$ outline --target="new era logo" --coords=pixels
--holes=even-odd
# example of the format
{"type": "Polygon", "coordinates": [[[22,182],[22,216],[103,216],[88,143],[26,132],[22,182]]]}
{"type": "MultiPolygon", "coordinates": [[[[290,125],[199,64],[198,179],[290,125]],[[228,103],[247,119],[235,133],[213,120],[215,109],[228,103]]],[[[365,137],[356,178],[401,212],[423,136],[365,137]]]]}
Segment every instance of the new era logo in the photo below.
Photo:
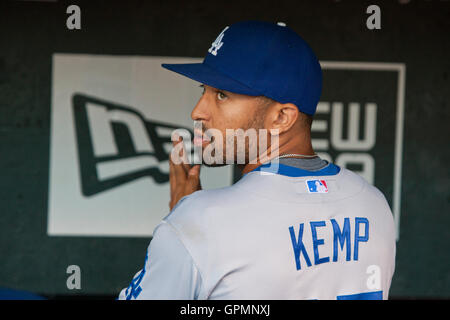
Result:
{"type": "Polygon", "coordinates": [[[309,194],[310,193],[328,193],[328,188],[325,180],[307,180],[306,182],[309,194]]]}
{"type": "Polygon", "coordinates": [[[178,129],[178,126],[146,119],[141,113],[130,107],[82,94],[75,94],[72,98],[78,145],[80,174],[83,195],[91,196],[145,176],[151,176],[158,185],[169,181],[169,175],[163,167],[168,162],[170,149],[172,144],[170,134],[173,130],[178,129]]]}

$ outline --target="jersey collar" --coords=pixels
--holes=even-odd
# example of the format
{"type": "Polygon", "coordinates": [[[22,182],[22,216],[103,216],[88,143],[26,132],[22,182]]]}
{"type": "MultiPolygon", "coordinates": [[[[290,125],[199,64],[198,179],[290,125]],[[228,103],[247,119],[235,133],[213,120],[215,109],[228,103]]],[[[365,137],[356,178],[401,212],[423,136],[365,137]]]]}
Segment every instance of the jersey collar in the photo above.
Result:
{"type": "Polygon", "coordinates": [[[340,167],[334,164],[330,163],[325,167],[319,170],[315,171],[310,171],[303,169],[278,163],[278,168],[272,164],[272,168],[270,163],[266,163],[262,165],[249,172],[257,172],[259,171],[272,173],[292,177],[317,176],[329,176],[338,174],[340,171],[340,167]]]}

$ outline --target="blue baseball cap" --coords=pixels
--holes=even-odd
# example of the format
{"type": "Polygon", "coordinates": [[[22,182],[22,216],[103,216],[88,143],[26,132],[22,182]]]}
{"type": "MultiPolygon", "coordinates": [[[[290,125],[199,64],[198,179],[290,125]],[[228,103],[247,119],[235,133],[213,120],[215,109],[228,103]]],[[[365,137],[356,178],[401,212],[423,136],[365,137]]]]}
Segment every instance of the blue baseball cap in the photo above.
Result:
{"type": "Polygon", "coordinates": [[[211,45],[202,63],[178,64],[161,64],[165,68],[207,85],[226,91],[253,96],[265,96],[281,103],[294,103],[300,111],[309,115],[314,115],[321,95],[322,85],[322,71],[318,60],[311,48],[298,34],[283,23],[273,23],[258,21],[242,21],[225,28],[211,45]]]}

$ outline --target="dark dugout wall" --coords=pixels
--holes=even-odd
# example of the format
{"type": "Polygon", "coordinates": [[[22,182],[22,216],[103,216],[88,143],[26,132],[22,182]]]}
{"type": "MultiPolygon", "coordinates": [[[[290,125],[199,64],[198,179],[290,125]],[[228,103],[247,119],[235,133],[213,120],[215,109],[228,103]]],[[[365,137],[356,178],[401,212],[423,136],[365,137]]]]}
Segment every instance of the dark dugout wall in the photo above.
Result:
{"type": "MultiPolygon", "coordinates": [[[[433,0],[388,1],[261,1],[179,1],[72,1],[1,1],[0,9],[0,286],[30,291],[48,296],[85,295],[116,296],[142,266],[150,237],[64,236],[51,236],[47,234],[49,191],[52,78],[52,56],[56,53],[145,56],[202,57],[223,27],[239,20],[254,19],[285,23],[307,40],[321,61],[394,63],[404,65],[404,113],[402,146],[399,239],[397,249],[396,269],[390,293],[390,298],[446,298],[450,297],[449,177],[449,106],[450,2],[433,0]],[[81,9],[81,30],[66,29],[67,7],[76,3],[81,9]],[[381,9],[381,30],[368,30],[366,7],[376,3],[381,9]],[[66,285],[68,266],[76,264],[81,268],[81,289],[69,290],[66,285]]],[[[385,98],[395,101],[398,93],[397,73],[391,72],[386,75],[349,73],[339,75],[330,70],[324,78],[323,100],[332,101],[337,94],[344,102],[366,101],[369,88],[380,88],[370,99],[380,101],[377,129],[377,148],[371,153],[377,162],[375,184],[380,186],[393,207],[393,176],[395,127],[398,122],[398,112],[381,107],[385,98]],[[348,81],[356,78],[359,84],[353,87],[348,81]]],[[[337,157],[337,151],[331,149],[327,151],[332,158],[337,157]]]]}

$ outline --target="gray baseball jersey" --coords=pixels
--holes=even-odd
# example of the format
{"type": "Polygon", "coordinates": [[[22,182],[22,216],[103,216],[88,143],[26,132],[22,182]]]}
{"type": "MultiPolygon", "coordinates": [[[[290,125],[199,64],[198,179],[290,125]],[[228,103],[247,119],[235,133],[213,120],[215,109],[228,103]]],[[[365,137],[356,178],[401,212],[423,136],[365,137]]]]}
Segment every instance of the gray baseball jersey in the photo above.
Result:
{"type": "Polygon", "coordinates": [[[379,190],[354,173],[330,163],[320,170],[310,171],[279,163],[275,167],[271,164],[266,164],[245,175],[235,184],[226,188],[198,191],[181,199],[176,206],[155,229],[147,253],[143,269],[136,274],[128,288],[122,290],[118,299],[387,299],[395,264],[395,231],[392,213],[384,196],[379,190]]]}

